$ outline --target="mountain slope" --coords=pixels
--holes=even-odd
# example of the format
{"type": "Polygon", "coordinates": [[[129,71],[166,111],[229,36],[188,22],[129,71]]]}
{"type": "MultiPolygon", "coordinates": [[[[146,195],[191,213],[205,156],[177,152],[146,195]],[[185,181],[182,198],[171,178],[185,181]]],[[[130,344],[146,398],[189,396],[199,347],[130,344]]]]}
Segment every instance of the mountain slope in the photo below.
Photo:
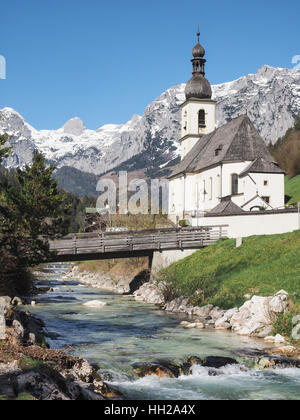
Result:
{"type": "MultiPolygon", "coordinates": [[[[11,136],[10,142],[14,149],[13,153],[4,163],[6,167],[11,168],[21,167],[30,161],[35,148],[44,153],[49,163],[54,163],[58,168],[69,167],[92,174],[102,174],[120,166],[125,162],[139,160],[138,156],[142,156],[147,165],[154,162],[156,167],[162,168],[177,157],[179,153],[180,123],[180,106],[185,98],[184,93],[185,85],[183,84],[169,89],[147,107],[143,116],[134,115],[130,121],[122,125],[106,125],[94,131],[87,129],[79,118],[75,118],[69,121],[59,130],[45,130],[37,131],[31,126],[15,111],[9,108],[0,109],[0,133],[6,132],[11,136]]],[[[252,120],[266,142],[274,141],[285,133],[292,124],[300,108],[300,72],[296,70],[281,69],[264,66],[255,74],[250,74],[232,82],[213,86],[213,96],[218,101],[217,110],[217,122],[218,126],[246,112],[252,120]]]]}

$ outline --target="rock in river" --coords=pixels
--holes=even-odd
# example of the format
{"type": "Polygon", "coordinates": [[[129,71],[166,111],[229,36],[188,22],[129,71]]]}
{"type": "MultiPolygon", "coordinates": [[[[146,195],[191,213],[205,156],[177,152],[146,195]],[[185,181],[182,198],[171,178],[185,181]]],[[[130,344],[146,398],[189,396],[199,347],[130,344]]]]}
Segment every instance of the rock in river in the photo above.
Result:
{"type": "Polygon", "coordinates": [[[96,308],[103,307],[107,305],[106,303],[98,300],[92,300],[94,301],[89,301],[83,304],[83,306],[92,307],[96,308]]]}

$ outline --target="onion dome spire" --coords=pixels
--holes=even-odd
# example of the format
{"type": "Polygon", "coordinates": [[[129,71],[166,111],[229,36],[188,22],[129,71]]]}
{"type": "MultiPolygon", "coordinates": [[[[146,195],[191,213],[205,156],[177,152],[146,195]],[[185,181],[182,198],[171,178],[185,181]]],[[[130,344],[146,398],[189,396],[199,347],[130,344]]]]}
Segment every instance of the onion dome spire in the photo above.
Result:
{"type": "Polygon", "coordinates": [[[204,59],[205,54],[205,50],[200,43],[199,39],[200,37],[200,31],[198,25],[197,39],[197,43],[192,52],[193,57],[192,61],[193,69],[193,76],[191,80],[187,84],[185,94],[186,92],[186,99],[194,98],[203,99],[211,99],[212,95],[212,91],[211,86],[209,82],[205,77],[205,67],[206,59],[204,59]]]}

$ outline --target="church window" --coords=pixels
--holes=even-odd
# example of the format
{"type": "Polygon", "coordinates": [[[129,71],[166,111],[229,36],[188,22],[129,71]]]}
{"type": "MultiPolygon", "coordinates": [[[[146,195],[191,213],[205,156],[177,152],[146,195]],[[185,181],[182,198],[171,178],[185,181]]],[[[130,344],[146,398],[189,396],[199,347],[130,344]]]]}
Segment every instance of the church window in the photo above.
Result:
{"type": "Polygon", "coordinates": [[[210,181],[210,200],[214,199],[213,198],[213,179],[211,176],[210,181]]]}
{"type": "Polygon", "coordinates": [[[236,174],[232,174],[231,177],[231,194],[233,195],[237,195],[238,193],[238,175],[236,174]]]}
{"type": "Polygon", "coordinates": [[[203,201],[205,201],[207,192],[206,191],[206,183],[204,179],[203,182],[203,201]]]}
{"type": "Polygon", "coordinates": [[[199,128],[204,128],[206,127],[206,123],[205,112],[204,110],[200,110],[198,116],[198,122],[199,128]]]}
{"type": "Polygon", "coordinates": [[[268,181],[266,180],[264,180],[264,186],[268,186],[268,181]]]}

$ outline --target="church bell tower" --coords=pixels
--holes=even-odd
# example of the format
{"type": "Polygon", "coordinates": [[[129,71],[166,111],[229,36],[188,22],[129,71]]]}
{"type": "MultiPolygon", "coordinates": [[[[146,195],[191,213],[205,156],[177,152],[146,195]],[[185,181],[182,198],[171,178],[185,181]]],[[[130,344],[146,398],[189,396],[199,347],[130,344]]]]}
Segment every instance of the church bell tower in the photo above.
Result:
{"type": "Polygon", "coordinates": [[[215,113],[216,101],[212,101],[212,91],[210,83],[205,77],[205,67],[206,59],[204,59],[205,51],[199,41],[200,35],[199,29],[198,27],[197,40],[197,44],[193,49],[192,54],[194,58],[192,60],[193,70],[192,77],[187,84],[185,91],[186,100],[182,105],[182,137],[180,141],[181,143],[181,154],[182,160],[186,156],[198,141],[201,141],[201,137],[215,130],[215,113]]]}

